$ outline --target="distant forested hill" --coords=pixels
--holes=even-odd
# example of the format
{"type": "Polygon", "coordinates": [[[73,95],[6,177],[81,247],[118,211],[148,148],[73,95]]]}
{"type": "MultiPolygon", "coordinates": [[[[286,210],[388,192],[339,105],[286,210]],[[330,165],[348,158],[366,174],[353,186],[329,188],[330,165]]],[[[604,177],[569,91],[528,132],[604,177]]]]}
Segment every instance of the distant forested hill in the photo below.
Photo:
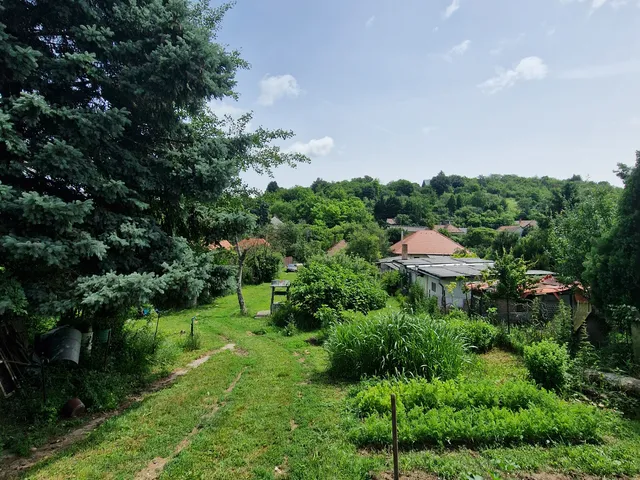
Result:
{"type": "Polygon", "coordinates": [[[283,221],[321,225],[331,228],[342,223],[362,223],[371,219],[381,223],[390,218],[397,219],[397,224],[431,226],[449,221],[459,227],[477,227],[496,228],[502,225],[509,225],[519,219],[544,220],[573,205],[580,196],[593,189],[606,190],[612,192],[621,190],[605,182],[598,183],[583,181],[579,175],[566,180],[560,180],[548,177],[529,178],[512,175],[492,175],[473,178],[445,174],[441,172],[433,178],[416,182],[408,180],[398,180],[383,184],[370,176],[337,182],[328,182],[318,178],[310,187],[279,188],[275,182],[270,183],[263,199],[269,206],[270,213],[283,221]]]}

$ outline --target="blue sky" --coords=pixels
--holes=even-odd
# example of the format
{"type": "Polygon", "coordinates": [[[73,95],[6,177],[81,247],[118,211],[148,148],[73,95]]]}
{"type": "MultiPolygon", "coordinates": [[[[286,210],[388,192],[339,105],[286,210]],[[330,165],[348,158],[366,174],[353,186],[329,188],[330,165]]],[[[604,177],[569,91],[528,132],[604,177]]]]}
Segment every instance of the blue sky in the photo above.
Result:
{"type": "MultiPolygon", "coordinates": [[[[612,172],[618,162],[633,163],[640,135],[640,3],[636,0],[331,0],[316,2],[294,0],[239,0],[224,21],[217,40],[240,51],[252,68],[237,75],[240,100],[214,104],[220,113],[254,112],[253,125],[294,130],[296,137],[282,146],[309,154],[312,164],[276,170],[275,179],[281,186],[308,185],[318,177],[333,181],[367,175],[386,181],[403,178],[419,182],[440,172],[470,176],[504,173],[569,178],[574,172],[592,180],[619,183],[612,172]]],[[[245,179],[249,185],[263,189],[271,179],[247,172],[245,179]]]]}

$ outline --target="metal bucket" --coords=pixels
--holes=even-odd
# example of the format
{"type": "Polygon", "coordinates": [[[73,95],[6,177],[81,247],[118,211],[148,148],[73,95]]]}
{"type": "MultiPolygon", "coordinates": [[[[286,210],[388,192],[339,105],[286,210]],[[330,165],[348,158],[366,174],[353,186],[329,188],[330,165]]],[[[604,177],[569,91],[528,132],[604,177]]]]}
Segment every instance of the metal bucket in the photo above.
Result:
{"type": "Polygon", "coordinates": [[[81,348],[82,334],[79,330],[66,326],[62,326],[48,332],[43,336],[41,342],[45,355],[50,362],[70,361],[77,364],[79,360],[81,348]]]}
{"type": "Polygon", "coordinates": [[[94,333],[94,339],[95,343],[99,344],[103,344],[108,343],[110,337],[111,329],[105,329],[103,330],[99,330],[94,333]]]}

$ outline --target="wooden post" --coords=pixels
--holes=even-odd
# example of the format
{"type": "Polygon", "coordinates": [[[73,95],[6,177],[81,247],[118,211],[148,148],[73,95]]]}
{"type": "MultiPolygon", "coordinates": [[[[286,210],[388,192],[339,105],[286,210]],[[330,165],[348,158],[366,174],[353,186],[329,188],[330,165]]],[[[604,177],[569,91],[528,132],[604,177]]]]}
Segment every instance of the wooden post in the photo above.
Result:
{"type": "Polygon", "coordinates": [[[393,450],[394,476],[394,480],[399,480],[399,466],[398,447],[397,424],[396,399],[395,394],[391,394],[392,423],[393,450]]]}
{"type": "Polygon", "coordinates": [[[275,292],[276,288],[272,283],[271,288],[271,298],[270,309],[270,313],[273,314],[273,303],[274,305],[275,292]]]}

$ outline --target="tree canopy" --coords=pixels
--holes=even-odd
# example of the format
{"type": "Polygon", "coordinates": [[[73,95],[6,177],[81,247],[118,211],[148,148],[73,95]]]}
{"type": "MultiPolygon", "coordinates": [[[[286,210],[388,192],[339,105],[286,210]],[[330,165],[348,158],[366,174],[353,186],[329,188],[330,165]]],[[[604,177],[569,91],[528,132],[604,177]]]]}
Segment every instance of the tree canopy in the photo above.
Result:
{"type": "Polygon", "coordinates": [[[248,66],[237,53],[215,42],[215,33],[227,7],[209,8],[207,2],[141,0],[134,3],[120,0],[104,3],[64,0],[36,2],[9,0],[1,4],[2,19],[13,19],[0,24],[0,173],[0,257],[4,309],[47,315],[76,315],[78,310],[103,311],[148,299],[189,275],[202,281],[202,286],[193,285],[196,298],[210,275],[203,272],[214,254],[203,253],[210,208],[228,188],[238,184],[238,173],[249,168],[268,173],[273,166],[305,160],[301,155],[283,155],[268,142],[276,138],[288,138],[292,133],[282,130],[245,132],[250,115],[236,121],[217,118],[206,109],[208,100],[234,96],[236,70],[248,66]]]}

